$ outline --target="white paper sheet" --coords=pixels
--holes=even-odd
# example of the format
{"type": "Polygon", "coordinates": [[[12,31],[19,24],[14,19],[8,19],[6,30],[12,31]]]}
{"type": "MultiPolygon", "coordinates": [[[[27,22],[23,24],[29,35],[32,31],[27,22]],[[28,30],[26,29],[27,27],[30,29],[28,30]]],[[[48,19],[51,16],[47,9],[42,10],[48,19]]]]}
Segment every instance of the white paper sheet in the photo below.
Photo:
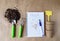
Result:
{"type": "Polygon", "coordinates": [[[27,37],[43,37],[44,35],[44,12],[27,12],[27,37]],[[41,27],[39,24],[39,19],[41,22],[41,27]]]}

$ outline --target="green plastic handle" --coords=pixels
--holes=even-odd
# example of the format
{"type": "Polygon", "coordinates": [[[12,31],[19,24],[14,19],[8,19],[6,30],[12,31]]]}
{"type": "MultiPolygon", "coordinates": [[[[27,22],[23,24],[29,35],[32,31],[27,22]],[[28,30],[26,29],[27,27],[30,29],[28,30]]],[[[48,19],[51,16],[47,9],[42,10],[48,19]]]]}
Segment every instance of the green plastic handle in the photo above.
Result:
{"type": "Polygon", "coordinates": [[[16,37],[15,36],[15,26],[16,25],[12,24],[12,38],[16,37]]]}
{"type": "Polygon", "coordinates": [[[21,38],[23,33],[23,29],[22,25],[20,25],[19,30],[19,37],[21,38]]]}

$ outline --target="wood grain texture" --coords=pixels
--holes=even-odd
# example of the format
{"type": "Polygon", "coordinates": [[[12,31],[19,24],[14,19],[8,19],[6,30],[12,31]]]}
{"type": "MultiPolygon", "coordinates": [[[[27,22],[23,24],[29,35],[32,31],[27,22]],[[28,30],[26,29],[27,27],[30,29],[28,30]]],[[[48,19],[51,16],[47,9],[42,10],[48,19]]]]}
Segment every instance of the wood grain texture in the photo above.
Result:
{"type": "MultiPolygon", "coordinates": [[[[0,41],[60,41],[60,17],[59,19],[60,15],[60,0],[0,0],[0,41]],[[26,35],[26,26],[24,27],[25,29],[24,30],[24,34],[23,38],[18,38],[18,33],[19,29],[18,31],[20,24],[20,22],[21,20],[18,21],[16,29],[17,29],[16,32],[16,36],[13,40],[13,38],[11,38],[11,24],[7,21],[8,20],[4,18],[4,15],[7,8],[15,8],[13,7],[17,7],[21,14],[23,18],[26,18],[26,12],[29,11],[39,11],[52,10],[53,12],[53,16],[51,17],[51,21],[54,21],[55,23],[54,29],[55,33],[53,37],[54,38],[47,38],[46,36],[42,38],[27,38],[26,35]]],[[[26,23],[26,21],[24,22],[26,23]]],[[[27,24],[25,24],[25,25],[26,25],[27,24]]]]}

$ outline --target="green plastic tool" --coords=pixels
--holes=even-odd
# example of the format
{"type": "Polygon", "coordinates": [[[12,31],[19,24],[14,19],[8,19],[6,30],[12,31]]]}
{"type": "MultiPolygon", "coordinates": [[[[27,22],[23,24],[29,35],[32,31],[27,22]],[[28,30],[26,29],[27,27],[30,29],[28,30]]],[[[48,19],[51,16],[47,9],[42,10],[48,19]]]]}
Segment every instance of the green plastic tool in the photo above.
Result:
{"type": "Polygon", "coordinates": [[[19,36],[17,36],[21,38],[23,33],[23,28],[22,23],[19,28],[19,36]]]}

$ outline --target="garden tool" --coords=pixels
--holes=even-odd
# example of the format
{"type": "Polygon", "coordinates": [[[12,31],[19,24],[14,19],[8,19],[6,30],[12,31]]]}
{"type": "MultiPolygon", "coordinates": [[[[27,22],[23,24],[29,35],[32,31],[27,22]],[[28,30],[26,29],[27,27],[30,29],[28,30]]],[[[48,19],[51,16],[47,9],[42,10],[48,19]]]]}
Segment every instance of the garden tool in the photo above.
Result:
{"type": "Polygon", "coordinates": [[[21,17],[19,11],[16,9],[12,9],[8,8],[5,13],[5,17],[7,18],[10,23],[12,23],[12,38],[16,37],[15,36],[16,26],[17,22],[20,18],[21,17]]]}
{"type": "Polygon", "coordinates": [[[48,20],[49,22],[50,20],[50,16],[52,16],[52,11],[48,10],[46,11],[45,12],[46,16],[47,14],[48,20]]]}

